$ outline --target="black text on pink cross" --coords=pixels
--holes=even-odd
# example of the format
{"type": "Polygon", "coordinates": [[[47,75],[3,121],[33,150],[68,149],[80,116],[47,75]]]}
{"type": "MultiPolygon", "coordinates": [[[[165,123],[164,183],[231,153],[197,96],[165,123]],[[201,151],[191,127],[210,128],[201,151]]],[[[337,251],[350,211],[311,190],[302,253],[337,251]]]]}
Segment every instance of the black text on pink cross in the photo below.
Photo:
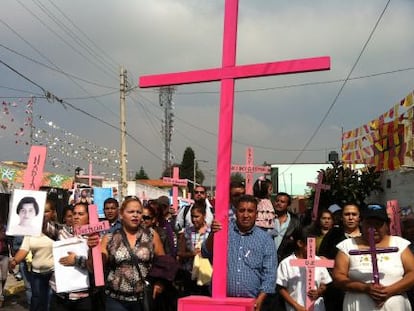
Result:
{"type": "MultiPolygon", "coordinates": [[[[330,268],[334,266],[334,260],[322,259],[316,259],[315,255],[316,247],[315,238],[307,238],[307,259],[294,259],[290,260],[291,266],[306,267],[306,293],[309,293],[310,290],[315,289],[315,267],[328,267],[330,268]]],[[[314,307],[314,300],[313,302],[307,294],[306,299],[306,307],[305,305],[307,311],[312,311],[314,307]]]]}
{"type": "Polygon", "coordinates": [[[174,187],[172,187],[173,193],[173,207],[176,212],[178,208],[178,186],[187,186],[188,180],[186,179],[179,179],[179,168],[174,166],[173,171],[173,176],[172,178],[168,177],[163,177],[163,182],[166,183],[170,184],[174,187]]]}
{"type": "Polygon", "coordinates": [[[270,167],[268,166],[255,166],[254,163],[254,151],[252,147],[248,147],[246,151],[246,164],[244,165],[231,165],[231,172],[236,172],[245,173],[245,190],[246,194],[248,194],[252,195],[253,193],[253,181],[254,173],[269,174],[270,172],[270,167]]]}
{"type": "Polygon", "coordinates": [[[238,11],[238,0],[225,0],[224,28],[222,56],[222,66],[218,68],[147,76],[140,77],[139,87],[155,87],[194,83],[217,81],[221,82],[220,93],[219,126],[218,137],[216,190],[216,219],[222,223],[222,230],[215,234],[213,266],[214,272],[212,291],[212,299],[198,299],[183,299],[179,307],[179,311],[195,310],[203,311],[212,310],[214,303],[217,307],[226,306],[226,310],[254,310],[254,299],[249,299],[247,303],[239,299],[233,298],[237,303],[228,303],[233,299],[226,299],[227,269],[227,257],[221,255],[227,252],[228,214],[231,155],[234,101],[234,92],[235,80],[246,78],[326,70],[330,68],[330,57],[322,57],[266,63],[250,65],[236,66],[237,25],[238,11]]]}

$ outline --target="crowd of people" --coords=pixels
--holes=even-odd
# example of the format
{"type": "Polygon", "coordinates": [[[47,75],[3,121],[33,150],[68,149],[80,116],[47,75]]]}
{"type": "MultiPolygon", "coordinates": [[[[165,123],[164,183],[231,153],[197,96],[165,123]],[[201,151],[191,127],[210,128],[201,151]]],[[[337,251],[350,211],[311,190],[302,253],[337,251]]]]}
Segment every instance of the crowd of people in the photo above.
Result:
{"type": "MultiPolygon", "coordinates": [[[[75,228],[89,223],[88,201],[81,201],[64,208],[62,220],[57,220],[55,202],[48,199],[44,208],[43,227],[41,236],[6,237],[4,227],[0,232],[0,306],[4,300],[3,290],[8,271],[19,269],[26,286],[27,301],[30,310],[111,310],[118,311],[150,309],[164,311],[177,310],[177,299],[191,295],[210,296],[214,277],[212,262],[214,250],[214,236],[223,228],[223,220],[215,219],[215,206],[208,200],[205,186],[195,185],[193,202],[174,211],[168,197],[164,196],[143,202],[135,196],[126,196],[121,203],[112,197],[105,200],[103,210],[110,227],[106,231],[84,235],[76,235],[75,228]],[[88,275],[89,287],[62,292],[57,289],[55,260],[64,267],[72,267],[88,275]],[[53,242],[72,239],[86,247],[85,255],[69,252],[60,258],[53,258],[53,242]],[[97,246],[101,248],[105,286],[94,285],[92,249],[97,246]]],[[[402,221],[402,237],[390,235],[390,220],[384,206],[379,204],[366,204],[362,206],[353,202],[320,206],[318,218],[311,222],[296,214],[289,208],[292,202],[289,194],[281,192],[272,197],[273,190],[271,181],[261,176],[254,184],[253,195],[246,195],[244,183],[231,181],[228,209],[228,248],[216,256],[227,256],[227,296],[254,298],[256,311],[284,310],[307,311],[306,300],[311,301],[315,311],[411,310],[414,302],[414,246],[414,221],[411,217],[402,221]],[[308,257],[308,238],[315,238],[315,260],[326,259],[332,260],[334,268],[314,267],[314,284],[309,287],[306,268],[292,263],[308,257]]]]}

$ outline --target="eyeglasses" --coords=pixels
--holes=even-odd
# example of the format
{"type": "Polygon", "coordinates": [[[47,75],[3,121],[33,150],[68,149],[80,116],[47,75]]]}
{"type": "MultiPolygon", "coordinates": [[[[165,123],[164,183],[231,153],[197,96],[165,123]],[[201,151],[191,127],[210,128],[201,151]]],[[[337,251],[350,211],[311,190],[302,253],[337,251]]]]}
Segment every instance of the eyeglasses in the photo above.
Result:
{"type": "Polygon", "coordinates": [[[205,191],[194,191],[195,194],[205,194],[205,191]]]}
{"type": "Polygon", "coordinates": [[[147,215],[143,215],[142,218],[144,221],[147,221],[152,219],[154,217],[147,215]]]}

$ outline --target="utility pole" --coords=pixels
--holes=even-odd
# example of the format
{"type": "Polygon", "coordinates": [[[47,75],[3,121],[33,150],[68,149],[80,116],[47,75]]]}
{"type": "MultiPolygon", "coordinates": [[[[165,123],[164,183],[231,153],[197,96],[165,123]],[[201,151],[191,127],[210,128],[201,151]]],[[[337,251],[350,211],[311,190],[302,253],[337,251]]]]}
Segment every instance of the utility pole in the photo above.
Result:
{"type": "Polygon", "coordinates": [[[127,170],[126,159],[127,155],[126,148],[126,130],[125,107],[125,102],[127,83],[127,72],[122,66],[120,69],[120,123],[121,135],[120,158],[120,174],[121,178],[120,187],[121,198],[123,199],[127,194],[127,170]]]}
{"type": "Polygon", "coordinates": [[[161,87],[159,91],[159,102],[160,106],[164,108],[164,120],[162,126],[162,131],[164,142],[164,171],[171,166],[171,141],[173,129],[173,119],[174,115],[172,111],[173,109],[172,96],[175,91],[175,87],[168,86],[166,87],[161,87]]]}

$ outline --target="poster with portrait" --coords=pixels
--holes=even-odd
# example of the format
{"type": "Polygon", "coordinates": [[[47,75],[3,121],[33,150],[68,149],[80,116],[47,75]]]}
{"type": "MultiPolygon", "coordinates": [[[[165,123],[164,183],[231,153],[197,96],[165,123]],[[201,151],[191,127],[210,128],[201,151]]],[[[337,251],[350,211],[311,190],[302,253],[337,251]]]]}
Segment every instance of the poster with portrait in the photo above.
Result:
{"type": "Polygon", "coordinates": [[[93,200],[98,209],[98,217],[101,218],[105,218],[104,209],[104,201],[109,198],[111,198],[113,194],[112,192],[112,188],[108,188],[94,187],[93,190],[94,197],[93,200]]]}
{"type": "Polygon", "coordinates": [[[41,235],[47,192],[42,191],[15,189],[12,194],[10,200],[10,205],[8,221],[6,233],[7,235],[18,236],[23,236],[27,235],[34,236],[39,236],[41,235]]]}
{"type": "Polygon", "coordinates": [[[75,237],[53,242],[53,252],[55,272],[56,293],[85,290],[89,288],[89,278],[87,269],[80,269],[74,266],[65,266],[60,263],[59,259],[68,255],[69,252],[73,252],[78,256],[88,257],[88,247],[85,239],[75,237]]]}

